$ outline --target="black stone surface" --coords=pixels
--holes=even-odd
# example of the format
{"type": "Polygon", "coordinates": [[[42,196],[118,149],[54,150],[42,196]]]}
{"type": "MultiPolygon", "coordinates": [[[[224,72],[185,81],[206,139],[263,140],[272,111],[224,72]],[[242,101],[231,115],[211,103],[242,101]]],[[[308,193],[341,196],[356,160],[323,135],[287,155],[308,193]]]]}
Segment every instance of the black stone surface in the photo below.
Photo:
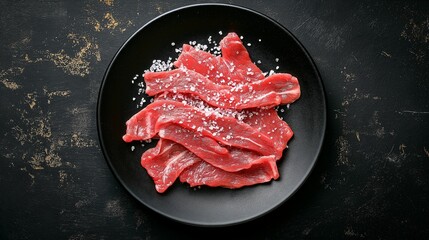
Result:
{"type": "Polygon", "coordinates": [[[427,95],[429,88],[429,5],[426,1],[212,1],[244,6],[268,15],[290,30],[304,45],[315,60],[325,85],[328,108],[328,129],[322,153],[309,179],[293,198],[274,211],[252,222],[225,228],[199,228],[181,224],[162,217],[143,206],[125,191],[112,174],[100,150],[97,134],[95,113],[99,88],[104,73],[110,61],[123,42],[136,30],[155,17],[172,9],[201,1],[59,1],[0,1],[0,8],[0,215],[0,239],[180,239],[225,238],[235,236],[245,239],[421,239],[429,237],[428,217],[429,213],[429,99],[427,95]]]}

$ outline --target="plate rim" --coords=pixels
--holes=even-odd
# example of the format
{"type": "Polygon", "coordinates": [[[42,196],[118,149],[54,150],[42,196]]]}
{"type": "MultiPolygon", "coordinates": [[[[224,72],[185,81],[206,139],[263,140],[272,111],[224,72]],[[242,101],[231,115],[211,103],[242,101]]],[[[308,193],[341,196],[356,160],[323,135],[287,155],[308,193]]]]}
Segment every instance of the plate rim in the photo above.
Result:
{"type": "Polygon", "coordinates": [[[206,227],[223,227],[241,224],[248,222],[261,217],[273,211],[285,203],[297,193],[307,180],[311,174],[320,156],[325,140],[327,121],[327,113],[326,92],[321,75],[314,60],[299,39],[288,29],[271,17],[253,9],[234,4],[218,3],[200,3],[181,6],[168,11],[153,18],[135,31],[122,43],[120,47],[115,53],[109,63],[105,71],[100,85],[97,99],[96,114],[96,119],[98,138],[100,148],[103,154],[104,158],[113,174],[119,182],[135,200],[160,215],[178,222],[193,226],[206,227]],[[288,34],[297,44],[308,60],[314,72],[317,79],[316,83],[319,85],[320,89],[322,104],[323,106],[322,121],[323,119],[321,136],[318,142],[316,153],[303,177],[295,186],[288,196],[287,196],[274,206],[260,213],[238,221],[229,220],[222,223],[204,223],[197,221],[187,220],[164,212],[142,201],[127,185],[114,167],[112,161],[107,153],[106,145],[103,139],[103,135],[101,127],[101,102],[103,95],[103,90],[106,84],[106,80],[115,62],[122,51],[130,42],[135,36],[154,22],[168,15],[173,14],[182,10],[192,8],[197,8],[199,7],[223,7],[232,8],[258,15],[263,18],[274,24],[288,34]]]}

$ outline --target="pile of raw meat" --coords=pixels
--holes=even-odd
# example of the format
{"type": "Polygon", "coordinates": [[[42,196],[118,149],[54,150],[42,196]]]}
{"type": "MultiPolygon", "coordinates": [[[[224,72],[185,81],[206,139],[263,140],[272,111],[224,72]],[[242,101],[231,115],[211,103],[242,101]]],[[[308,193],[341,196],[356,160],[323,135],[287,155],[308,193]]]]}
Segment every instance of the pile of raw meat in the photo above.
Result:
{"type": "Polygon", "coordinates": [[[270,181],[279,177],[276,161],[280,159],[293,133],[287,123],[280,119],[274,107],[296,101],[300,96],[300,87],[296,77],[285,73],[277,73],[267,76],[252,62],[238,34],[230,33],[220,41],[221,56],[217,56],[187,44],[183,45],[181,54],[174,63],[175,69],[167,71],[145,73],[146,93],[150,96],[154,96],[154,101],[128,120],[126,134],[122,137],[125,142],[148,140],[152,138],[160,138],[155,148],[145,151],[141,158],[141,164],[153,179],[157,190],[160,194],[165,191],[179,178],[181,182],[188,182],[191,187],[203,185],[233,189],[270,181]]]}

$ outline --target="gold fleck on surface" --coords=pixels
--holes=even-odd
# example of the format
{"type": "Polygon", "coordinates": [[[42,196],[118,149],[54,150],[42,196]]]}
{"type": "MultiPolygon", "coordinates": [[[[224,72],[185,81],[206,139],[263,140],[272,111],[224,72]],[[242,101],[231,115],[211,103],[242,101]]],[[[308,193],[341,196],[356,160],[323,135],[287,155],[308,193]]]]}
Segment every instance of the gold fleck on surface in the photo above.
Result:
{"type": "Polygon", "coordinates": [[[14,81],[13,80],[14,77],[18,76],[23,73],[24,69],[25,68],[19,67],[15,67],[11,68],[8,68],[10,69],[0,71],[0,82],[7,88],[11,90],[16,90],[20,88],[21,86],[14,81]]]}
{"type": "Polygon", "coordinates": [[[13,82],[6,80],[1,80],[1,81],[4,85],[7,88],[13,90],[15,90],[21,87],[21,86],[14,82],[13,82]]]}
{"type": "Polygon", "coordinates": [[[55,97],[69,97],[71,93],[71,91],[69,90],[64,90],[52,91],[48,91],[45,87],[43,90],[45,95],[48,98],[47,103],[50,104],[54,96],[55,97]]]}
{"type": "Polygon", "coordinates": [[[73,47],[78,46],[79,48],[75,54],[73,55],[66,53],[64,49],[54,53],[48,51],[46,56],[48,60],[52,61],[56,66],[60,68],[66,73],[72,75],[79,76],[83,77],[89,74],[91,69],[90,64],[90,59],[95,57],[97,61],[101,61],[101,56],[98,45],[92,42],[88,37],[71,33],[66,37],[73,43],[73,47]]]}
{"type": "Polygon", "coordinates": [[[86,5],[85,11],[87,15],[87,24],[91,25],[96,32],[108,31],[112,34],[115,34],[117,32],[122,33],[126,31],[128,27],[132,26],[133,22],[130,19],[121,17],[121,16],[118,17],[110,6],[113,6],[113,1],[102,1],[106,4],[100,7],[99,5],[89,4],[86,5]]]}
{"type": "Polygon", "coordinates": [[[98,0],[108,6],[113,6],[114,2],[114,0],[98,0]]]}
{"type": "Polygon", "coordinates": [[[108,29],[115,29],[119,24],[118,22],[113,16],[110,12],[107,12],[104,17],[107,21],[106,25],[104,26],[108,29]]]}
{"type": "Polygon", "coordinates": [[[410,19],[406,25],[404,27],[403,31],[401,32],[401,36],[402,38],[407,40],[410,42],[415,42],[428,43],[429,41],[429,20],[428,18],[422,21],[417,21],[413,19],[410,19]]]}
{"type": "Polygon", "coordinates": [[[37,94],[34,92],[32,93],[27,93],[26,100],[26,101],[31,109],[33,109],[36,105],[37,104],[35,95],[37,94]]]}
{"type": "Polygon", "coordinates": [[[86,139],[85,136],[84,138],[80,132],[76,133],[73,133],[71,137],[70,144],[70,146],[75,147],[82,148],[86,147],[90,147],[95,146],[95,141],[94,141],[90,139],[86,139]]]}
{"type": "Polygon", "coordinates": [[[35,63],[43,61],[43,58],[38,57],[34,59],[30,58],[29,54],[27,53],[25,53],[23,57],[24,58],[24,62],[29,63],[35,63]]]}
{"type": "Polygon", "coordinates": [[[345,137],[341,136],[340,135],[336,142],[337,150],[337,165],[349,165],[350,163],[349,159],[350,149],[350,145],[348,141],[345,137]]]}
{"type": "Polygon", "coordinates": [[[66,170],[60,170],[59,172],[58,170],[59,178],[59,186],[61,187],[66,183],[67,183],[68,174],[64,171],[66,170]]]}

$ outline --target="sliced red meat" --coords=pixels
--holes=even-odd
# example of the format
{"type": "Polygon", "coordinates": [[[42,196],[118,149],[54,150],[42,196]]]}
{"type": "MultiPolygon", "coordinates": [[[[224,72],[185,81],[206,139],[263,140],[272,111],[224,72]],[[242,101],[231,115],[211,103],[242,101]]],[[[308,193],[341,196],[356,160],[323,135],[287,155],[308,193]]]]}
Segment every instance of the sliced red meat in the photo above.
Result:
{"type": "Polygon", "coordinates": [[[272,155],[281,156],[283,149],[276,149],[272,140],[264,134],[252,127],[232,117],[219,116],[214,112],[205,112],[186,104],[174,101],[166,100],[160,100],[152,103],[142,110],[130,118],[127,122],[127,128],[126,133],[123,137],[124,142],[130,142],[134,140],[146,140],[155,136],[159,131],[163,124],[169,124],[173,123],[187,129],[193,130],[216,140],[225,145],[252,150],[264,155],[272,155]]]}
{"type": "Polygon", "coordinates": [[[262,107],[270,107],[278,105],[281,103],[290,103],[299,98],[300,92],[300,88],[297,79],[289,74],[275,74],[264,79],[247,84],[240,84],[234,87],[216,84],[200,74],[183,68],[173,70],[164,72],[151,72],[145,73],[146,93],[151,96],[164,92],[183,93],[192,94],[198,96],[209,104],[216,107],[227,108],[240,109],[262,107]]]}
{"type": "Polygon", "coordinates": [[[220,63],[220,57],[215,56],[208,52],[201,50],[195,48],[185,43],[182,47],[182,51],[178,58],[173,64],[178,68],[184,67],[190,70],[192,70],[205,76],[211,80],[215,82],[219,82],[223,80],[224,83],[227,75],[229,77],[230,71],[227,65],[220,63]],[[220,71],[225,73],[223,78],[219,75],[219,69],[223,69],[220,71]]]}
{"type": "Polygon", "coordinates": [[[275,155],[263,156],[253,151],[231,147],[227,148],[222,147],[218,142],[211,138],[187,129],[182,128],[175,124],[167,124],[162,128],[161,128],[158,134],[162,139],[167,139],[175,142],[181,145],[208,163],[216,167],[226,171],[233,172],[249,168],[253,165],[269,160],[275,160],[275,155]]]}
{"type": "Polygon", "coordinates": [[[233,117],[240,121],[242,121],[252,127],[253,127],[273,140],[276,149],[285,149],[289,140],[293,137],[293,132],[289,125],[279,117],[277,111],[273,108],[258,108],[239,111],[231,109],[222,109],[212,108],[199,98],[188,94],[182,94],[164,93],[156,97],[157,100],[171,100],[185,103],[200,109],[210,109],[210,111],[217,111],[218,115],[233,117]]]}
{"type": "Polygon", "coordinates": [[[214,187],[222,187],[234,189],[242,187],[271,181],[273,179],[278,179],[279,175],[275,161],[264,161],[263,163],[254,165],[250,168],[237,172],[227,172],[213,166],[203,161],[200,161],[189,167],[182,172],[179,178],[181,182],[187,182],[192,187],[203,185],[214,187]]]}
{"type": "Polygon", "coordinates": [[[193,147],[195,153],[199,156],[205,156],[210,159],[214,158],[225,157],[230,153],[226,148],[221,146],[217,141],[212,138],[208,137],[185,128],[183,128],[176,124],[171,123],[169,124],[165,124],[160,128],[158,133],[159,137],[173,141],[178,143],[188,148],[193,147]]]}
{"type": "Polygon", "coordinates": [[[250,111],[243,114],[243,115],[247,116],[242,120],[249,125],[255,128],[259,131],[263,133],[273,140],[276,148],[281,149],[285,149],[289,141],[293,136],[293,131],[286,122],[280,119],[275,109],[270,108],[268,109],[255,109],[254,111],[250,111]]]}
{"type": "Polygon", "coordinates": [[[269,82],[252,84],[256,86],[241,85],[234,87],[216,84],[197,72],[182,68],[164,72],[145,72],[146,92],[150,97],[163,92],[184,93],[196,95],[211,105],[217,107],[239,109],[259,107],[270,107],[278,105],[281,103],[281,97],[271,88],[277,85],[274,84],[269,84],[269,82]]]}
{"type": "Polygon", "coordinates": [[[160,193],[165,192],[177,179],[184,169],[202,160],[182,146],[171,141],[163,139],[160,139],[155,147],[144,152],[141,158],[141,164],[152,178],[155,184],[156,190],[160,193]]]}
{"type": "Polygon", "coordinates": [[[225,60],[237,68],[233,71],[240,75],[244,77],[239,82],[251,82],[257,80],[261,80],[265,77],[262,71],[253,63],[247,50],[243,44],[239,36],[235,33],[231,32],[220,41],[220,45],[222,54],[222,59],[225,60]]]}
{"type": "MultiPolygon", "coordinates": [[[[144,152],[141,158],[141,164],[154,181],[156,190],[160,193],[165,192],[176,180],[180,176],[181,181],[188,181],[192,186],[196,186],[205,184],[211,186],[221,186],[229,188],[238,188],[245,186],[269,181],[272,179],[277,179],[279,175],[273,159],[274,158],[268,156],[262,157],[260,162],[255,164],[250,168],[233,173],[215,167],[209,163],[204,161],[183,146],[179,144],[169,140],[161,138],[155,147],[144,152]],[[198,182],[198,176],[202,176],[204,182],[198,182]],[[216,177],[224,178],[224,182],[216,177]],[[225,182],[229,180],[233,180],[228,184],[225,182]]],[[[236,149],[231,151],[239,154],[240,149],[236,149]]]]}
{"type": "Polygon", "coordinates": [[[252,62],[248,53],[237,34],[233,33],[229,33],[220,43],[222,54],[222,56],[215,56],[209,53],[192,47],[192,46],[185,44],[182,48],[182,52],[177,60],[174,64],[177,68],[182,66],[188,69],[193,70],[205,76],[216,83],[225,84],[235,86],[236,83],[251,82],[256,80],[260,80],[264,78],[262,71],[252,62]]]}

